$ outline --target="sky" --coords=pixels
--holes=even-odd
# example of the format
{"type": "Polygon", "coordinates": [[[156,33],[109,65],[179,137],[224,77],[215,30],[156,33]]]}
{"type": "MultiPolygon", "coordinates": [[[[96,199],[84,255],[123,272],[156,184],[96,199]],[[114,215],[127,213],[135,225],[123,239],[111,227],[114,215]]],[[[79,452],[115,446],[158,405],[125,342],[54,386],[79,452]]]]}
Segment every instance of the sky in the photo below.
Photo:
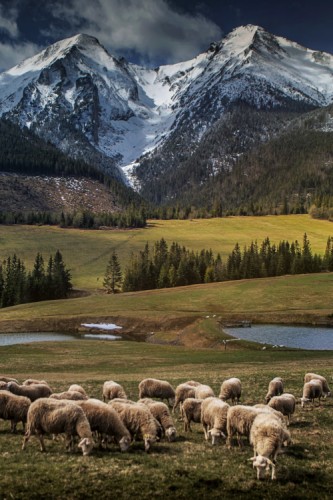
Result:
{"type": "Polygon", "coordinates": [[[45,48],[52,43],[79,33],[86,33],[96,37],[112,55],[125,57],[129,61],[148,66],[155,66],[183,61],[194,57],[208,48],[211,42],[220,40],[236,27],[248,24],[258,25],[276,35],[283,36],[312,49],[333,53],[333,0],[282,0],[271,2],[267,0],[14,0],[0,0],[0,72],[8,69],[45,48]]]}

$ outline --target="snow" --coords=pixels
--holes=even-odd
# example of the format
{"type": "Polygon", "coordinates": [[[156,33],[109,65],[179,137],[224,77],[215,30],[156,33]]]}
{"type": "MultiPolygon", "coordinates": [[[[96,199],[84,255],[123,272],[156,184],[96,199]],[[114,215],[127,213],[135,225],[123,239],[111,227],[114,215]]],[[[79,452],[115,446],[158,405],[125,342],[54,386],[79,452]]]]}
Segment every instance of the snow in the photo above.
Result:
{"type": "Polygon", "coordinates": [[[112,323],[85,323],[80,325],[89,328],[93,328],[105,330],[109,330],[122,329],[122,327],[112,323]]]}

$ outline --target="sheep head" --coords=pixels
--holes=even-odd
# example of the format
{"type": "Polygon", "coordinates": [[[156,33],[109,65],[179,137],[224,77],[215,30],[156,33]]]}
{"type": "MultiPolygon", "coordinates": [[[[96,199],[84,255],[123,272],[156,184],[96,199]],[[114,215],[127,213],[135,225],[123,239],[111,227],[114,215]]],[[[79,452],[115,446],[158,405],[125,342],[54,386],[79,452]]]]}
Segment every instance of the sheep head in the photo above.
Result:
{"type": "Polygon", "coordinates": [[[119,446],[122,453],[123,452],[127,451],[131,443],[131,439],[128,437],[125,436],[121,438],[119,442],[119,446]]]}
{"type": "Polygon", "coordinates": [[[176,430],[174,426],[169,426],[165,433],[169,442],[175,441],[176,437],[176,430]]]}
{"type": "Polygon", "coordinates": [[[311,401],[311,399],[304,397],[302,397],[301,400],[301,407],[304,408],[306,402],[307,403],[311,401]]]}
{"type": "Polygon", "coordinates": [[[257,467],[257,479],[264,479],[265,475],[265,473],[269,471],[271,466],[272,470],[271,480],[276,479],[275,464],[268,458],[261,455],[259,455],[248,459],[253,462],[253,468],[257,467]]]}
{"type": "Polygon", "coordinates": [[[156,438],[156,437],[150,434],[144,434],[143,438],[144,440],[145,451],[148,452],[150,449],[153,443],[155,443],[157,439],[156,438]]]}
{"type": "Polygon", "coordinates": [[[83,456],[89,455],[91,452],[93,448],[94,444],[93,440],[90,438],[83,438],[78,445],[78,447],[82,449],[83,456]]]}
{"type": "Polygon", "coordinates": [[[209,434],[212,438],[212,445],[217,445],[220,439],[221,438],[226,438],[225,434],[220,430],[215,428],[208,430],[208,436],[209,434]]]}

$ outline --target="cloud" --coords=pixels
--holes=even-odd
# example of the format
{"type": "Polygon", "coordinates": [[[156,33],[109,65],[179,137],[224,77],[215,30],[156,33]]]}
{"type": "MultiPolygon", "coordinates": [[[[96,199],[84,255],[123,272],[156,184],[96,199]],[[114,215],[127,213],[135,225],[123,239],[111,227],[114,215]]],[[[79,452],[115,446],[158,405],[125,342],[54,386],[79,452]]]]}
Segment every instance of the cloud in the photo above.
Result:
{"type": "Polygon", "coordinates": [[[194,56],[207,47],[211,41],[221,38],[222,34],[221,30],[216,24],[200,13],[193,14],[178,10],[166,0],[94,0],[72,0],[64,4],[53,4],[52,13],[55,18],[66,20],[74,31],[83,31],[94,36],[113,53],[128,51],[134,52],[150,62],[162,59],[166,62],[177,62],[194,56]]]}
{"type": "Polygon", "coordinates": [[[10,8],[6,11],[2,5],[0,5],[0,32],[11,37],[15,38],[18,36],[17,17],[18,13],[15,7],[10,8]]]}

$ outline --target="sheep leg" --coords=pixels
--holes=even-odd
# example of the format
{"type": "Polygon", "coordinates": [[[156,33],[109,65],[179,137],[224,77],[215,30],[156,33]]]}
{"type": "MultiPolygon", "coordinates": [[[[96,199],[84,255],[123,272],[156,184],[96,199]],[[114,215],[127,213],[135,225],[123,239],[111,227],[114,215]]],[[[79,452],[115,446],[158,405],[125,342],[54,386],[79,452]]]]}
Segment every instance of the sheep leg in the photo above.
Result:
{"type": "Polygon", "coordinates": [[[40,445],[40,450],[43,452],[47,451],[46,450],[44,442],[44,439],[42,434],[38,434],[37,437],[39,439],[40,445]]]}
{"type": "Polygon", "coordinates": [[[22,450],[25,450],[26,444],[30,438],[31,434],[28,432],[26,432],[23,440],[22,446],[22,450]]]}

